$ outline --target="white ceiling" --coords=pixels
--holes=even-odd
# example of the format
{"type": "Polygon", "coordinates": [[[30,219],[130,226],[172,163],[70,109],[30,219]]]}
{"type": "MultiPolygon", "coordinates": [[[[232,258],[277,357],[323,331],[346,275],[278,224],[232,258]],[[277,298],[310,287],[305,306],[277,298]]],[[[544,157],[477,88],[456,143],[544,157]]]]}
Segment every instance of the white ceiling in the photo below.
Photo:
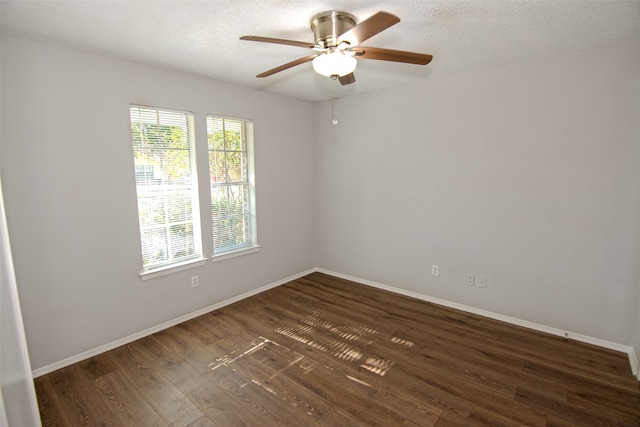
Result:
{"type": "Polygon", "coordinates": [[[575,1],[553,0],[523,1],[438,1],[312,0],[108,1],[103,0],[65,1],[1,1],[2,33],[67,45],[195,74],[254,88],[311,101],[316,101],[432,79],[447,75],[534,59],[543,60],[546,56],[625,41],[640,39],[640,1],[575,1]],[[345,86],[313,72],[310,62],[259,80],[254,75],[314,52],[302,48],[238,40],[241,35],[254,35],[314,42],[309,23],[311,17],[326,10],[341,10],[354,14],[360,22],[381,9],[400,16],[401,22],[366,41],[363,45],[433,54],[434,58],[429,65],[423,66],[359,59],[355,83],[345,86]]]}

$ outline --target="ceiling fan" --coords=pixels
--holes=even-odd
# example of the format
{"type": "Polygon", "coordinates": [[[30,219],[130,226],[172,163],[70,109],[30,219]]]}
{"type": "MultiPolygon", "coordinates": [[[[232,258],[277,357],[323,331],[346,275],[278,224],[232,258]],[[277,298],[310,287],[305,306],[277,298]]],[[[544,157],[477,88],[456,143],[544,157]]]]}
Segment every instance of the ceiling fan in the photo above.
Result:
{"type": "Polygon", "coordinates": [[[357,64],[356,58],[382,60],[421,65],[427,65],[432,59],[432,55],[411,52],[372,47],[359,46],[362,42],[390,27],[400,21],[398,17],[390,13],[381,11],[359,23],[353,15],[340,11],[326,11],[315,16],[309,21],[316,41],[312,43],[275,38],[256,36],[242,36],[241,40],[255,41],[288,45],[311,49],[317,53],[287,63],[259,74],[255,77],[266,77],[298,65],[311,61],[314,69],[319,74],[339,80],[342,86],[356,82],[353,72],[357,64]]]}

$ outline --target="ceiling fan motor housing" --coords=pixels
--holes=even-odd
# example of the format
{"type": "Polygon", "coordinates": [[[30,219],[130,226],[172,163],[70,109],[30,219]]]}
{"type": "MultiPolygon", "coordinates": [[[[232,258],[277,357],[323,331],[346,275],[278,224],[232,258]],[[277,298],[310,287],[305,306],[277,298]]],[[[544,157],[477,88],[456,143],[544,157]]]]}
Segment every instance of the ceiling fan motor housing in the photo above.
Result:
{"type": "Polygon", "coordinates": [[[339,36],[353,28],[356,24],[356,17],[346,12],[338,11],[327,11],[316,15],[312,18],[310,24],[317,44],[324,47],[335,47],[339,36]]]}

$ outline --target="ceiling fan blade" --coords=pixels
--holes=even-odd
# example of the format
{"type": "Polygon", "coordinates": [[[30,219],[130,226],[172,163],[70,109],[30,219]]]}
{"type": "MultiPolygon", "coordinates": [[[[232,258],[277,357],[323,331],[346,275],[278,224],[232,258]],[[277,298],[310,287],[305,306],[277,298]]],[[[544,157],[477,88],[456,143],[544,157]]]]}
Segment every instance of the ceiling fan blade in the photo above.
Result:
{"type": "Polygon", "coordinates": [[[350,46],[355,46],[384,30],[401,21],[398,17],[390,13],[381,11],[373,15],[355,26],[338,37],[338,44],[344,42],[348,42],[350,46]]]}
{"type": "Polygon", "coordinates": [[[318,55],[314,54],[309,56],[298,59],[269,70],[257,75],[256,77],[266,77],[287,69],[313,60],[318,55]]]}
{"type": "Polygon", "coordinates": [[[288,45],[299,47],[312,49],[318,47],[314,43],[304,42],[275,38],[266,37],[258,36],[242,36],[239,40],[254,41],[279,44],[288,45]]]}
{"type": "Polygon", "coordinates": [[[346,85],[354,83],[356,81],[355,77],[356,76],[352,73],[345,75],[338,78],[339,81],[341,85],[346,85]]]}
{"type": "Polygon", "coordinates": [[[355,52],[355,56],[359,58],[390,61],[415,64],[420,65],[425,65],[432,61],[432,55],[396,50],[372,47],[362,47],[360,46],[356,48],[348,50],[355,52]]]}

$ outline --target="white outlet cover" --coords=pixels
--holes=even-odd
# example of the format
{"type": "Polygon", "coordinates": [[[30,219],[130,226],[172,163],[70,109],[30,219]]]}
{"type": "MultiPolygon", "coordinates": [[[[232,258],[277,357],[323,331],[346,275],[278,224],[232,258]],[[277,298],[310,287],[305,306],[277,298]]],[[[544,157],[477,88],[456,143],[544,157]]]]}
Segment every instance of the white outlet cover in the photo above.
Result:
{"type": "Polygon", "coordinates": [[[478,287],[483,288],[487,288],[487,276],[478,276],[477,279],[477,283],[478,287]]]}

